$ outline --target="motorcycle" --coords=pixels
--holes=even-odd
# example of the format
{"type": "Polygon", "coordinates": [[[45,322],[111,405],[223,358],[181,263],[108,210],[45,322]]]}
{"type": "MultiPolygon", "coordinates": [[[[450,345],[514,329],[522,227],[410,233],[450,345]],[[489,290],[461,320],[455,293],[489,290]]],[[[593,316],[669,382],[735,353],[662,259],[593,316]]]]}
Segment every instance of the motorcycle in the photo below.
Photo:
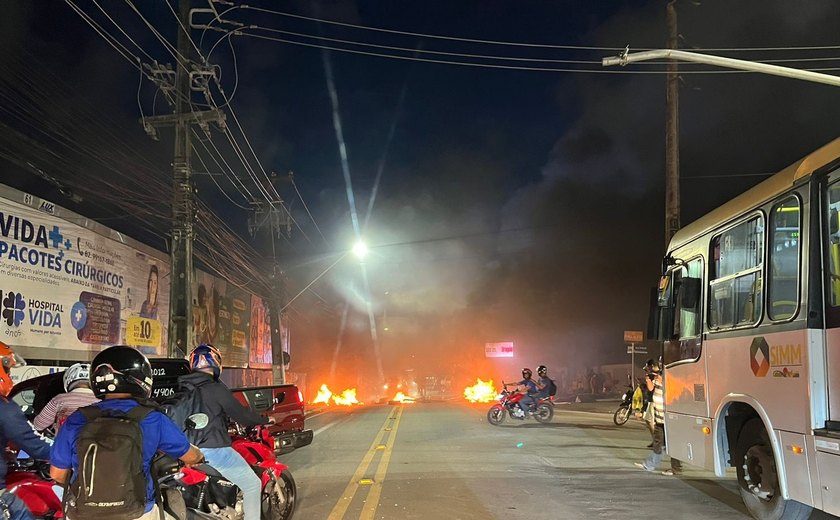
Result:
{"type": "MultiPolygon", "coordinates": [[[[524,398],[524,394],[513,392],[507,390],[508,385],[503,383],[503,389],[499,397],[499,403],[494,404],[487,412],[487,419],[490,424],[497,426],[503,423],[508,415],[512,418],[520,419],[524,419],[525,415],[517,403],[524,398]]],[[[536,406],[532,406],[532,415],[539,423],[548,423],[553,419],[554,411],[553,404],[548,396],[537,401],[536,406]]]]}
{"type": "Polygon", "coordinates": [[[6,489],[14,494],[24,502],[34,518],[48,520],[63,518],[62,507],[62,500],[63,492],[62,487],[54,482],[49,475],[49,463],[28,458],[18,459],[16,453],[10,451],[8,459],[6,481],[6,489]]]}
{"type": "MultiPolygon", "coordinates": [[[[201,464],[191,467],[182,467],[176,460],[160,455],[153,465],[160,499],[165,511],[179,520],[196,519],[243,520],[243,496],[240,490],[209,465],[201,464]]],[[[259,426],[246,430],[234,424],[232,439],[232,446],[252,467],[261,480],[262,494],[261,503],[262,507],[261,516],[262,520],[287,520],[292,517],[296,503],[296,483],[287,466],[277,461],[274,450],[275,446],[274,439],[266,428],[259,426]]],[[[189,418],[198,430],[206,426],[208,417],[204,414],[195,414],[189,418]]]]}
{"type": "Polygon", "coordinates": [[[629,419],[631,415],[635,413],[640,418],[646,404],[642,400],[634,406],[634,394],[639,387],[633,388],[635,387],[629,385],[626,391],[622,396],[622,400],[614,414],[613,419],[614,423],[618,426],[624,425],[629,419]]]}

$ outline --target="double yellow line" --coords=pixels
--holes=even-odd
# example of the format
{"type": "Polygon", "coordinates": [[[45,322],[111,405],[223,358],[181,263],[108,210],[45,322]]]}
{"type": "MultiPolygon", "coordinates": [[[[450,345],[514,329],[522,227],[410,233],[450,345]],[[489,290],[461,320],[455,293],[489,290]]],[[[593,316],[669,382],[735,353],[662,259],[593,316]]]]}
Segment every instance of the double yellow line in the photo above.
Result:
{"type": "Polygon", "coordinates": [[[381,495],[382,487],[390,460],[396,436],[403,410],[403,406],[395,406],[389,413],[383,425],[380,429],[369,449],[356,469],[350,481],[333,509],[326,520],[342,520],[345,515],[362,483],[370,487],[360,515],[360,520],[373,520],[381,495]],[[376,453],[381,451],[382,454],[372,480],[365,477],[376,453]],[[382,442],[387,434],[387,441],[382,442]]]}

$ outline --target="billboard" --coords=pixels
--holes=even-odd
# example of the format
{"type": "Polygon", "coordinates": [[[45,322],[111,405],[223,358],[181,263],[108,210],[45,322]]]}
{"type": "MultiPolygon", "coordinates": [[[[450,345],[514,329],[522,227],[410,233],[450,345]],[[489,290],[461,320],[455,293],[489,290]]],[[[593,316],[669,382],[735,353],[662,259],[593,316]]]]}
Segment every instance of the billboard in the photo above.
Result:
{"type": "Polygon", "coordinates": [[[224,366],[247,368],[249,360],[249,321],[251,317],[251,294],[220,278],[196,269],[193,288],[193,332],[196,343],[210,343],[219,349],[223,356],[224,366]]]}
{"type": "Polygon", "coordinates": [[[165,353],[168,323],[169,269],[165,255],[126,238],[120,234],[30,195],[3,186],[0,192],[0,339],[10,345],[22,347],[25,355],[47,359],[87,359],[106,346],[122,343],[138,347],[151,356],[165,353]]]}
{"type": "Polygon", "coordinates": [[[271,368],[272,364],[272,356],[271,329],[270,313],[267,303],[261,298],[253,294],[251,298],[250,333],[250,357],[249,366],[253,368],[271,368]]]}
{"type": "Polygon", "coordinates": [[[485,343],[485,357],[490,358],[514,358],[514,342],[497,342],[495,343],[485,343]]]}

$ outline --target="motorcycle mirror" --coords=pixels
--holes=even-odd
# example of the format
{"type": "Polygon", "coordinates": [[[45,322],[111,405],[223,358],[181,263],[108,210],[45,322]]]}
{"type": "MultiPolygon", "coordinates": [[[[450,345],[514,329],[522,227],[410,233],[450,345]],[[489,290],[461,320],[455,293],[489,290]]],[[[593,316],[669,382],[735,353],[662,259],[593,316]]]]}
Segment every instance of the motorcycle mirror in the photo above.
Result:
{"type": "Polygon", "coordinates": [[[203,413],[199,413],[191,415],[187,418],[186,425],[188,429],[192,429],[199,430],[204,429],[208,425],[209,421],[209,416],[203,413]]]}

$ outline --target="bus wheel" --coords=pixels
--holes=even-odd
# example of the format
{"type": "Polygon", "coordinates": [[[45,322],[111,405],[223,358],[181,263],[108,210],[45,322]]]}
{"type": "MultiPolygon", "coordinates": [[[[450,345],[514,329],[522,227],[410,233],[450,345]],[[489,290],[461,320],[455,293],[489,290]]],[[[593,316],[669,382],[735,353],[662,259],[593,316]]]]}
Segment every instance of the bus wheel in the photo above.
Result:
{"type": "Polygon", "coordinates": [[[758,520],[806,520],[811,514],[811,507],[795,501],[782,499],[776,466],[771,444],[763,423],[757,418],[746,424],[739,437],[735,456],[737,461],[736,468],[740,494],[750,514],[758,520]]]}

